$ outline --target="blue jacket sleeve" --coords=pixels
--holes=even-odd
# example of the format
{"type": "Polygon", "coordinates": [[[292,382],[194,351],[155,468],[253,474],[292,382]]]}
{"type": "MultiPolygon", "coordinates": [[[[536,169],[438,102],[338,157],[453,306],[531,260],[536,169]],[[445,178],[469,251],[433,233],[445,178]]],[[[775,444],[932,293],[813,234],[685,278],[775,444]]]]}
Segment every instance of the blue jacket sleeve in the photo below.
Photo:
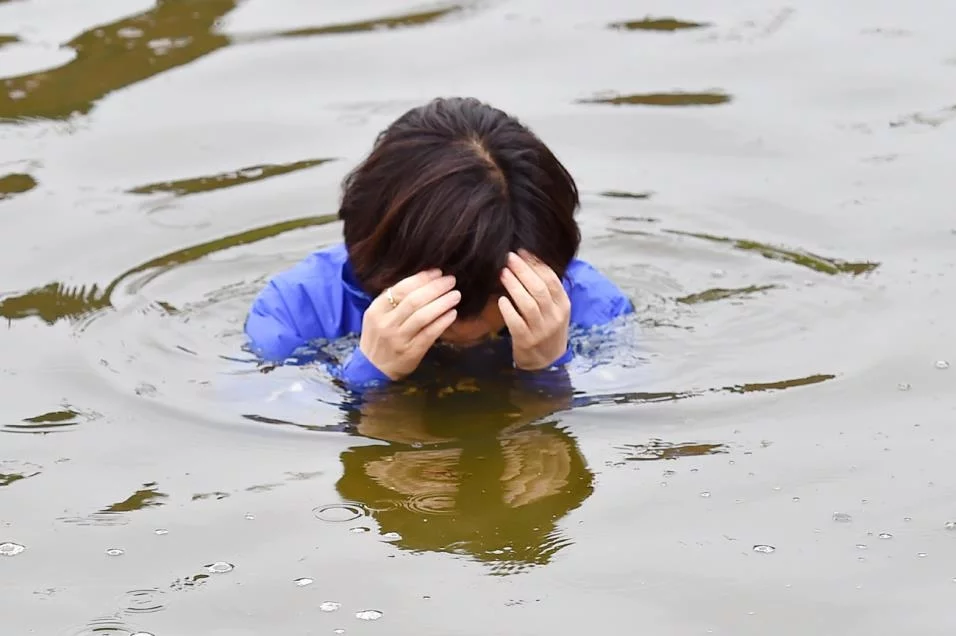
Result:
{"type": "MultiPolygon", "coordinates": [[[[246,319],[245,328],[250,350],[259,358],[268,362],[281,363],[303,352],[309,344],[317,340],[332,340],[345,335],[328,326],[326,322],[342,323],[334,314],[342,309],[329,307],[314,308],[314,304],[323,300],[309,297],[301,284],[285,285],[281,279],[269,283],[256,298],[246,319]],[[324,321],[317,318],[320,313],[329,315],[330,321],[324,321]]],[[[392,381],[370,361],[356,345],[351,354],[341,363],[325,360],[325,366],[331,375],[339,380],[349,389],[356,392],[387,384],[392,381]]],[[[309,360],[315,357],[315,352],[308,352],[302,359],[309,360]]]]}

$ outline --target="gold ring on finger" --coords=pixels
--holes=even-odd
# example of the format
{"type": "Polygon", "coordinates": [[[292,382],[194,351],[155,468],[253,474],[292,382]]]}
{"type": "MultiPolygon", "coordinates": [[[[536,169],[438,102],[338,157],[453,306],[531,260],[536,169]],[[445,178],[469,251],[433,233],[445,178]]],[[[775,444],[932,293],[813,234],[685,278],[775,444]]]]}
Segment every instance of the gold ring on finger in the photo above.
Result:
{"type": "Polygon", "coordinates": [[[399,303],[395,299],[391,287],[386,289],[386,298],[393,309],[397,307],[399,303]]]}

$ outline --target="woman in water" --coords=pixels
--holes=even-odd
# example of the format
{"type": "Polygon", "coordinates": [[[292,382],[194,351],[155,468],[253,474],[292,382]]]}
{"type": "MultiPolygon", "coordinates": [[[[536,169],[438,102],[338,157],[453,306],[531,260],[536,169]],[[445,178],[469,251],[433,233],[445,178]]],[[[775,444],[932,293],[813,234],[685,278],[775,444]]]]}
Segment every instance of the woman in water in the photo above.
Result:
{"type": "Polygon", "coordinates": [[[592,328],[634,311],[631,301],[612,283],[576,255],[581,235],[573,215],[580,204],[574,180],[554,155],[528,128],[506,113],[472,98],[437,99],[405,113],[379,135],[369,156],[345,178],[339,216],[344,223],[344,244],[318,250],[290,269],[273,277],[255,300],[244,326],[253,352],[266,361],[280,362],[315,341],[329,341],[360,333],[358,346],[339,364],[332,365],[331,372],[354,391],[397,382],[413,373],[437,342],[465,351],[499,335],[508,343],[510,366],[531,376],[565,366],[573,356],[568,336],[572,327],[592,328]]]}

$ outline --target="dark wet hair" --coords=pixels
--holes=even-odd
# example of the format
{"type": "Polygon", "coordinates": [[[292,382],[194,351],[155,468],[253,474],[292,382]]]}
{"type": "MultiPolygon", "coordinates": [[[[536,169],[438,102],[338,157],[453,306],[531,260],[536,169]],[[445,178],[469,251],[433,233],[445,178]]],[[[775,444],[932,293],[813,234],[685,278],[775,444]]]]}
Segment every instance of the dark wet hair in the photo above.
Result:
{"type": "Polygon", "coordinates": [[[354,274],[367,293],[377,295],[387,287],[419,271],[436,267],[457,277],[457,287],[463,295],[458,307],[459,317],[477,316],[491,297],[502,292],[499,277],[509,251],[526,248],[562,276],[577,252],[581,235],[573,215],[579,203],[577,187],[569,172],[536,135],[509,114],[472,98],[442,98],[406,112],[379,135],[368,158],[346,177],[339,215],[344,222],[344,237],[354,274]]]}

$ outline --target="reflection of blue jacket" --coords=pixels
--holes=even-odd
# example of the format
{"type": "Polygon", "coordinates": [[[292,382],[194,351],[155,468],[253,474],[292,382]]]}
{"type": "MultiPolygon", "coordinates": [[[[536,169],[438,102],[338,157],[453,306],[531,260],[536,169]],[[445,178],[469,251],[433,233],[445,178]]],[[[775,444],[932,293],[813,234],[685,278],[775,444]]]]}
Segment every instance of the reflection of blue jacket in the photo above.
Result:
{"type": "MultiPolygon", "coordinates": [[[[252,352],[266,361],[280,362],[292,356],[298,349],[318,340],[335,340],[347,335],[360,333],[363,315],[372,300],[360,287],[352,271],[345,246],[341,244],[313,253],[292,268],[276,275],[255,299],[245,323],[245,329],[252,352]]],[[[633,312],[633,304],[616,286],[586,262],[576,259],[569,265],[563,282],[571,302],[571,326],[585,329],[606,323],[621,315],[633,312]]],[[[374,366],[356,346],[350,357],[341,365],[333,365],[330,371],[350,388],[356,390],[388,383],[390,379],[374,366]]],[[[554,365],[559,366],[570,362],[571,346],[554,365]]]]}

